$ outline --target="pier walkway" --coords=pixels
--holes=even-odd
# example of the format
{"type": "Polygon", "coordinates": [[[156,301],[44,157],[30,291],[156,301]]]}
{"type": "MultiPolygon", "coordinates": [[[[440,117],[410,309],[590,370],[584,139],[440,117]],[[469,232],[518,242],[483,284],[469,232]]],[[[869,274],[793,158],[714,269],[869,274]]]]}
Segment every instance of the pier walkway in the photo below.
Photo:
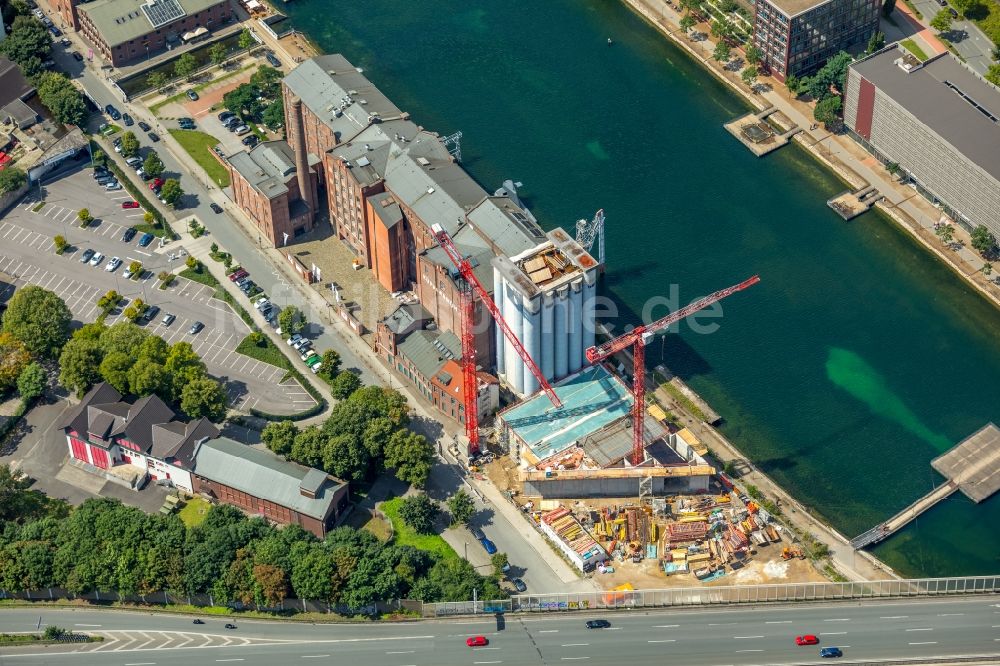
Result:
{"type": "Polygon", "coordinates": [[[781,134],[776,134],[776,128],[766,120],[771,115],[780,110],[773,105],[759,111],[745,114],[723,125],[725,129],[759,157],[767,154],[789,143],[790,138],[802,130],[795,124],[790,129],[781,134]]]}
{"type": "Polygon", "coordinates": [[[1000,490],[1000,428],[990,423],[931,462],[932,467],[948,480],[888,520],[868,530],[850,541],[854,549],[860,549],[883,540],[902,528],[915,518],[958,490],[978,504],[1000,490]]]}

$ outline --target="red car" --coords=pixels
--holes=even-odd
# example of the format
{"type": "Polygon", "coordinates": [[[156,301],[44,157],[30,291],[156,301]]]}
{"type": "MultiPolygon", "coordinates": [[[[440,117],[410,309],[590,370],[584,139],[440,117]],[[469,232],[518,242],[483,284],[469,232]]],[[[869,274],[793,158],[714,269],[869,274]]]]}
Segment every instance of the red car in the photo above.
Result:
{"type": "Polygon", "coordinates": [[[137,201],[126,201],[121,203],[121,209],[136,209],[140,207],[137,201]]]}
{"type": "Polygon", "coordinates": [[[247,271],[241,269],[236,271],[228,276],[230,280],[234,282],[240,279],[249,275],[247,271]]]}
{"type": "Polygon", "coordinates": [[[162,187],[164,183],[163,179],[157,177],[149,184],[150,190],[157,190],[162,187]]]}
{"type": "Polygon", "coordinates": [[[818,638],[814,635],[802,635],[795,638],[796,645],[802,646],[815,645],[819,643],[818,638]]]}
{"type": "Polygon", "coordinates": [[[475,636],[473,637],[469,637],[466,642],[467,646],[472,647],[479,647],[488,645],[488,640],[483,636],[475,636]]]}

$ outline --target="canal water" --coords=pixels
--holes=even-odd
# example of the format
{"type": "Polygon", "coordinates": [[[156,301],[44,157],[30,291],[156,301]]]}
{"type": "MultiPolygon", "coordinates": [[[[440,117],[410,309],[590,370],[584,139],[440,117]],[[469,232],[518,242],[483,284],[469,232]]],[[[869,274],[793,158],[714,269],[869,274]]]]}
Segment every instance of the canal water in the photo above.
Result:
{"type": "MultiPolygon", "coordinates": [[[[606,291],[621,305],[616,327],[636,321],[651,298],[669,299],[674,284],[683,303],[757,273],[762,283],[725,301],[717,333],[697,333],[688,324],[648,348],[649,363],[666,362],[726,417],[723,432],[760,467],[845,534],[852,537],[901,509],[940,481],[929,460],[991,420],[1000,424],[1000,314],[883,217],[872,212],[845,224],[823,202],[844,187],[796,146],[758,160],[722,129],[722,123],[747,110],[743,102],[616,0],[477,1],[411,0],[298,0],[285,6],[295,25],[327,52],[342,52],[420,124],[446,135],[461,129],[464,166],[490,191],[508,177],[523,182],[523,197],[546,228],[572,225],[603,207],[608,218],[606,291]]],[[[1000,496],[977,507],[958,493],[875,551],[892,566],[906,575],[986,574],[1000,571],[1000,496]]]]}

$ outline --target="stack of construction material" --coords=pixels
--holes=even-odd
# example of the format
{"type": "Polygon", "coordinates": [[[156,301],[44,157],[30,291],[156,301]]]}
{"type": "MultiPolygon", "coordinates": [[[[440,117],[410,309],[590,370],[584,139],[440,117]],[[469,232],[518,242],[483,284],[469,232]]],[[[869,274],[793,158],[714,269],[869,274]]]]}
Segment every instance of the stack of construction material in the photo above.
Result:
{"type": "Polygon", "coordinates": [[[542,515],[542,522],[546,524],[556,536],[581,558],[585,563],[592,558],[603,560],[606,555],[604,550],[583,527],[568,509],[561,507],[542,515]]]}
{"type": "Polygon", "coordinates": [[[671,546],[684,543],[699,541],[705,538],[708,530],[708,524],[703,520],[698,522],[688,522],[672,523],[667,526],[667,537],[671,546]]]}

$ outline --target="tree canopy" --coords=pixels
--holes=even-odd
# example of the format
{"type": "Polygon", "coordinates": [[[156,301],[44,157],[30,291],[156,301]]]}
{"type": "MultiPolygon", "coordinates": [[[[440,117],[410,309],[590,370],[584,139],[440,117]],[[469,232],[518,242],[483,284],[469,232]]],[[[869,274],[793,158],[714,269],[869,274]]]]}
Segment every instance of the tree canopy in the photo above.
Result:
{"type": "Polygon", "coordinates": [[[19,15],[14,20],[6,37],[0,44],[0,52],[19,65],[27,78],[32,79],[45,71],[43,61],[47,60],[51,53],[51,42],[45,26],[36,18],[30,15],[19,15]]]}
{"type": "Polygon", "coordinates": [[[72,316],[66,304],[55,293],[34,285],[30,285],[16,291],[8,303],[8,307],[3,317],[3,331],[24,343],[32,354],[41,357],[54,357],[68,338],[72,316]]]}
{"type": "Polygon", "coordinates": [[[65,75],[59,72],[48,71],[40,76],[38,90],[39,99],[52,113],[54,118],[60,122],[79,126],[83,125],[88,115],[87,107],[82,94],[65,75]]]}
{"type": "Polygon", "coordinates": [[[475,506],[472,497],[464,488],[460,488],[457,492],[452,495],[447,501],[448,508],[452,519],[452,524],[468,524],[475,513],[475,506]]]}
{"type": "Polygon", "coordinates": [[[15,386],[21,374],[31,362],[32,356],[26,345],[9,333],[0,333],[0,395],[15,386]]]}
{"type": "Polygon", "coordinates": [[[399,509],[399,515],[405,524],[420,534],[433,534],[435,521],[440,511],[439,505],[426,494],[421,492],[404,498],[399,509]]]}

